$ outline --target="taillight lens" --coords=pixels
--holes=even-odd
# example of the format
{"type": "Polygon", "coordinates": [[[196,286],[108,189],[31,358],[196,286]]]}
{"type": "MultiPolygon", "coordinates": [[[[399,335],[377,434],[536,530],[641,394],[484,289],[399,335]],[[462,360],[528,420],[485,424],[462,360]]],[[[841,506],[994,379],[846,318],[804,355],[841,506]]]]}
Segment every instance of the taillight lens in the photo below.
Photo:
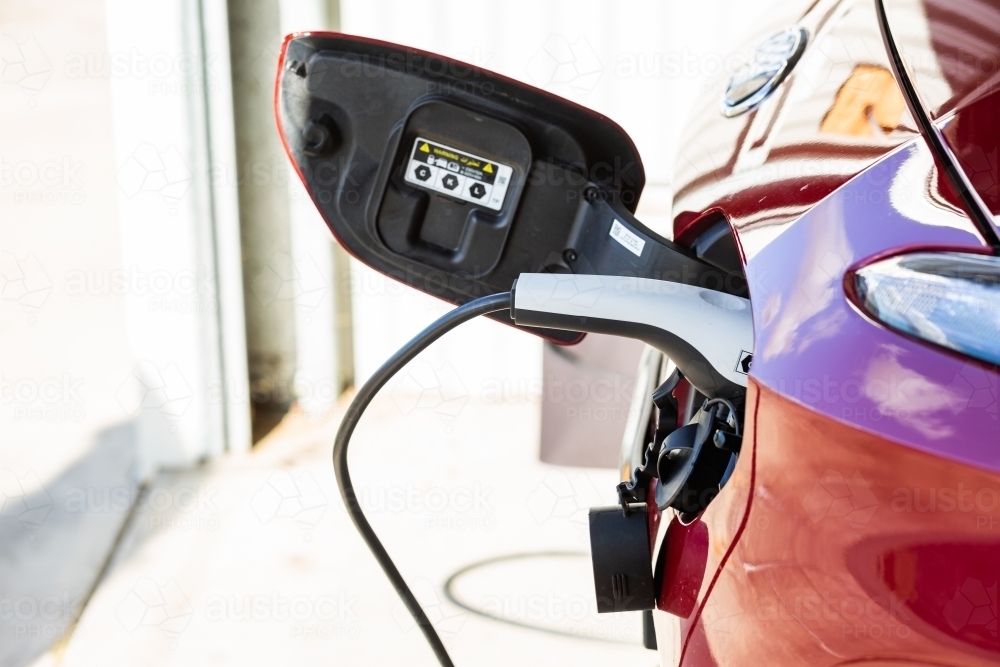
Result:
{"type": "Polygon", "coordinates": [[[947,252],[906,254],[876,262],[858,270],[855,275],[855,287],[862,304],[871,315],[888,326],[927,341],[994,364],[1000,364],[1000,258],[992,256],[947,252]]]}

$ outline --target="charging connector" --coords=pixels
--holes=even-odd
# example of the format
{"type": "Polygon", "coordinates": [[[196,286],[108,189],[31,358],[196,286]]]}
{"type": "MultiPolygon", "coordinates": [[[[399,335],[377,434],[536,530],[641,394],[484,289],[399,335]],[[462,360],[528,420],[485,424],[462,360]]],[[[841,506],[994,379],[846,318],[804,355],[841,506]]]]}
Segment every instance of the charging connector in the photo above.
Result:
{"type": "Polygon", "coordinates": [[[744,393],[747,383],[748,360],[753,351],[753,327],[750,303],[747,299],[699,287],[673,282],[630,277],[566,274],[520,274],[513,291],[513,314],[516,324],[584,332],[609,334],[639,339],[661,351],[674,362],[683,375],[705,396],[730,398],[744,393]]]}
{"type": "MultiPolygon", "coordinates": [[[[474,300],[440,317],[386,361],[360,389],[344,415],[334,443],[333,459],[338,485],[350,517],[426,638],[442,667],[454,666],[435,629],[364,516],[350,476],[347,461],[348,444],[363,413],[380,389],[405,365],[438,338],[460,324],[480,315],[511,309],[517,324],[583,332],[603,333],[640,339],[662,351],[701,393],[712,398],[727,398],[743,394],[753,343],[753,330],[748,300],[735,296],[686,284],[638,278],[567,274],[521,274],[513,291],[474,300]]],[[[612,608],[649,609],[649,590],[628,585],[627,578],[610,579],[612,608]]],[[[734,443],[727,436],[711,450],[728,456],[734,443]]],[[[637,523],[644,534],[646,522],[637,523]]]]}

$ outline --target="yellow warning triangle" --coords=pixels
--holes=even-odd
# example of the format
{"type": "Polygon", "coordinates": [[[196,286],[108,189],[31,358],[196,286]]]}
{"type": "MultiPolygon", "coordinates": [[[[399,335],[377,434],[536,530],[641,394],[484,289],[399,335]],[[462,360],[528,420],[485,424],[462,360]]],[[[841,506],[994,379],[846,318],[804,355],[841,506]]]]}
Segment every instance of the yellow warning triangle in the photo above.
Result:
{"type": "Polygon", "coordinates": [[[425,141],[418,149],[422,152],[429,153],[430,151],[428,144],[425,141]]]}
{"type": "Polygon", "coordinates": [[[488,173],[492,173],[493,171],[492,165],[488,162],[483,169],[484,172],[488,173]]]}

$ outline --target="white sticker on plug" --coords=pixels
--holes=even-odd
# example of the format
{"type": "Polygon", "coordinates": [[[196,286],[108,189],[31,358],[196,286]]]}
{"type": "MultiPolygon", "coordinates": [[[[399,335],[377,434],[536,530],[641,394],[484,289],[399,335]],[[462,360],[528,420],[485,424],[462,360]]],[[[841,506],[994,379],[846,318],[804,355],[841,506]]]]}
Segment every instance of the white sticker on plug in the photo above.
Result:
{"type": "Polygon", "coordinates": [[[617,220],[614,220],[609,235],[629,251],[637,256],[641,256],[646,241],[632,232],[617,220]]]}

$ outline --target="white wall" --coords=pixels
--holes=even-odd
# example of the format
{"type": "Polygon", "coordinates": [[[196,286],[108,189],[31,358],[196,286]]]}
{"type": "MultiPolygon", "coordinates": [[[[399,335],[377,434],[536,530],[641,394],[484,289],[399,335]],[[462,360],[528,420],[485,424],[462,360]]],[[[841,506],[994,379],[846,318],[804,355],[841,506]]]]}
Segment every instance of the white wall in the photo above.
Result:
{"type": "Polygon", "coordinates": [[[0,212],[0,475],[11,474],[23,481],[15,484],[0,478],[0,497],[38,491],[25,485],[34,478],[44,485],[93,449],[101,432],[128,420],[114,394],[134,366],[125,332],[126,312],[124,295],[110,285],[112,276],[122,273],[114,157],[112,150],[111,92],[107,79],[70,66],[90,54],[106,52],[103,6],[90,0],[67,7],[57,2],[7,3],[0,15],[1,60],[8,73],[0,84],[0,212]],[[46,20],[46,12],[62,12],[58,20],[46,20]]]}
{"type": "Polygon", "coordinates": [[[198,459],[249,446],[246,363],[233,145],[224,0],[206,1],[205,66],[202,69],[202,38],[199,13],[201,4],[195,0],[138,4],[124,0],[107,0],[108,47],[104,62],[112,87],[116,174],[123,265],[131,281],[125,292],[129,349],[138,363],[116,394],[126,411],[137,420],[142,473],[162,465],[189,465],[198,459]]]}

